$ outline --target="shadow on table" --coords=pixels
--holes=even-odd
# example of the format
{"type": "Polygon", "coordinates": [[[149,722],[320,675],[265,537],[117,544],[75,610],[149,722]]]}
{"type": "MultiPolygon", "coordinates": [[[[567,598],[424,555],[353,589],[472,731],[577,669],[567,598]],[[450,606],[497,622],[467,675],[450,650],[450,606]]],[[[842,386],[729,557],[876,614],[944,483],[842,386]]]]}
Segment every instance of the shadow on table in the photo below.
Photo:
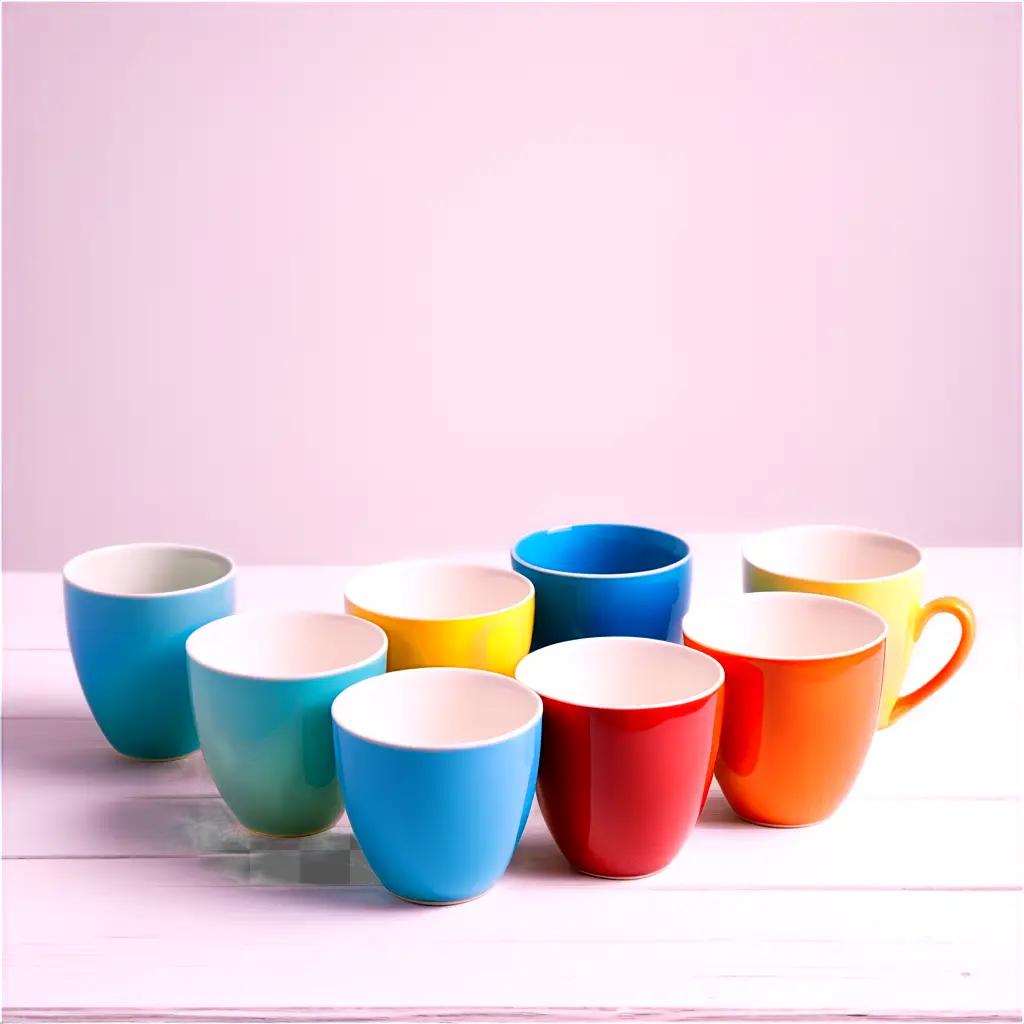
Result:
{"type": "Polygon", "coordinates": [[[70,785],[88,787],[103,798],[87,804],[95,809],[101,833],[113,839],[116,847],[137,856],[191,858],[232,881],[265,886],[307,884],[315,886],[380,887],[345,820],[329,832],[300,839],[273,839],[252,834],[238,824],[216,792],[200,753],[169,762],[145,762],[123,757],[111,749],[92,720],[16,721],[3,721],[3,766],[8,784],[17,786],[20,780],[49,778],[70,785]]]}
{"type": "Polygon", "coordinates": [[[721,792],[713,790],[709,795],[707,803],[697,823],[697,829],[749,829],[754,826],[740,818],[732,809],[721,792]]]}
{"type": "Polygon", "coordinates": [[[239,824],[219,797],[142,797],[119,802],[108,807],[108,828],[120,833],[133,845],[143,842],[150,846],[178,851],[201,859],[222,875],[252,885],[379,886],[346,821],[341,822],[329,831],[311,837],[275,839],[251,833],[239,824]]]}
{"type": "Polygon", "coordinates": [[[3,770],[14,774],[22,772],[31,773],[33,778],[69,779],[113,788],[130,787],[135,783],[148,787],[172,787],[176,789],[212,786],[201,755],[197,752],[184,758],[170,761],[141,761],[121,755],[111,748],[92,719],[3,719],[3,770]]]}
{"type": "Polygon", "coordinates": [[[535,826],[528,829],[523,836],[507,870],[508,875],[515,876],[561,880],[571,879],[580,877],[566,860],[542,822],[539,827],[535,826]]]}

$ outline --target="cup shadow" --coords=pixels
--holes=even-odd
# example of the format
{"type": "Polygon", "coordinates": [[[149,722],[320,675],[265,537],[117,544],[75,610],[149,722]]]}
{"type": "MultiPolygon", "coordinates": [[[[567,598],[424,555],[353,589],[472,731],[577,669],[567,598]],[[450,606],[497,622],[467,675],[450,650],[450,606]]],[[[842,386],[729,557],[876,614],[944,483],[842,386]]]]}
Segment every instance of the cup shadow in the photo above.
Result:
{"type": "MultiPolygon", "coordinates": [[[[144,762],[125,757],[110,748],[93,721],[88,719],[2,720],[4,783],[18,789],[31,779],[83,785],[93,794],[84,804],[97,827],[102,849],[126,858],[163,858],[189,862],[214,885],[238,884],[262,887],[268,897],[303,901],[342,914],[346,908],[396,909],[411,912],[430,912],[431,908],[416,907],[393,896],[377,881],[345,817],[331,830],[311,837],[279,839],[252,834],[238,823],[218,794],[200,752],[169,762],[144,762]]],[[[183,864],[181,873],[184,878],[195,878],[183,864]]]]}
{"type": "Polygon", "coordinates": [[[719,791],[713,790],[709,795],[706,805],[698,820],[696,828],[725,829],[743,828],[747,829],[755,827],[740,817],[734,812],[723,794],[719,791]]]}
{"type": "Polygon", "coordinates": [[[371,910],[375,912],[428,913],[435,909],[405,902],[389,892],[375,876],[345,818],[327,832],[308,837],[279,839],[255,834],[241,826],[220,799],[180,802],[175,810],[178,832],[193,848],[201,868],[233,883],[259,887],[266,898],[302,904],[308,909],[340,914],[357,910],[371,910]]]}
{"type": "Polygon", "coordinates": [[[332,830],[309,837],[277,839],[252,833],[239,824],[219,796],[204,797],[153,796],[135,797],[109,804],[105,810],[105,828],[119,838],[127,848],[156,848],[174,851],[173,856],[193,856],[204,866],[235,882],[260,886],[304,885],[338,887],[380,886],[346,821],[339,822],[332,830]]]}
{"type": "MultiPolygon", "coordinates": [[[[104,795],[94,804],[97,823],[112,847],[129,856],[189,859],[213,880],[279,890],[280,898],[305,899],[336,907],[339,903],[373,907],[399,907],[411,912],[430,912],[432,908],[418,908],[389,894],[375,877],[345,817],[331,830],[311,837],[278,839],[254,834],[238,823],[216,791],[200,752],[168,762],[140,762],[113,752],[90,719],[41,723],[47,730],[4,725],[4,769],[12,785],[21,773],[57,779],[75,779],[104,795]],[[54,725],[62,742],[52,742],[54,725]]],[[[536,809],[507,870],[507,875],[567,881],[581,878],[560,853],[536,809]]],[[[704,821],[714,811],[710,800],[704,821]]]]}
{"type": "Polygon", "coordinates": [[[571,879],[580,877],[564,857],[545,827],[541,826],[528,828],[524,833],[506,872],[510,876],[514,876],[562,880],[571,879]]]}
{"type": "Polygon", "coordinates": [[[8,719],[3,719],[3,769],[13,773],[30,772],[34,778],[64,778],[72,776],[80,782],[83,778],[102,787],[130,786],[136,780],[144,780],[145,785],[184,787],[211,785],[201,754],[197,751],[182,758],[164,761],[142,761],[120,754],[109,745],[91,719],[8,719]]]}

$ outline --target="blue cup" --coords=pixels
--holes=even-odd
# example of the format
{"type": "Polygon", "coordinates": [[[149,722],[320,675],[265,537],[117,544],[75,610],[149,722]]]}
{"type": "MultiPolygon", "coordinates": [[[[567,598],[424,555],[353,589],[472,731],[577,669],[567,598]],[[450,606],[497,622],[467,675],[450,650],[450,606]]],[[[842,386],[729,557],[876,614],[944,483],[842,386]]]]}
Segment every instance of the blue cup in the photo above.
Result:
{"type": "Polygon", "coordinates": [[[378,879],[395,895],[410,902],[432,905],[459,903],[483,894],[504,873],[522,834],[533,801],[540,748],[542,703],[535,693],[511,678],[481,670],[458,668],[420,668],[394,672],[358,683],[337,697],[332,708],[337,766],[353,832],[378,879]]]}
{"type": "Polygon", "coordinates": [[[131,544],[95,549],[71,559],[62,570],[67,632],[76,670],[90,710],[108,742],[118,753],[141,760],[168,760],[186,756],[199,747],[190,699],[185,652],[185,640],[196,628],[230,613],[234,606],[234,568],[230,559],[213,551],[170,544],[131,544]]]}
{"type": "Polygon", "coordinates": [[[531,651],[562,641],[598,636],[632,636],[681,642],[681,620],[688,608],[691,582],[690,548],[682,538],[654,529],[628,525],[584,524],[535,532],[519,540],[511,552],[512,567],[534,583],[536,598],[534,630],[531,651]]]}
{"type": "Polygon", "coordinates": [[[317,612],[268,612],[234,615],[213,622],[194,632],[187,642],[192,697],[202,751],[213,781],[231,812],[248,830],[275,837],[294,837],[315,834],[333,826],[344,811],[335,768],[331,720],[331,702],[349,685],[386,671],[387,637],[377,625],[348,615],[317,612]]]}

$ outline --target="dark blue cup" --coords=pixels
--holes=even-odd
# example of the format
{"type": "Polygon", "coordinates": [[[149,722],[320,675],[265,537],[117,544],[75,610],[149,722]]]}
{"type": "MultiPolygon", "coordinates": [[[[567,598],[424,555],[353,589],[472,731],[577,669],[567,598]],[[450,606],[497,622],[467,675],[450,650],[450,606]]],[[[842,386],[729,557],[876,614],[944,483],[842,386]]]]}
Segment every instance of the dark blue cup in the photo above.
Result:
{"type": "Polygon", "coordinates": [[[584,524],[539,531],[523,538],[512,548],[512,567],[533,582],[536,593],[535,621],[531,651],[562,641],[598,636],[633,636],[681,642],[681,619],[688,609],[691,583],[691,548],[683,539],[659,530],[630,525],[584,524]]]}

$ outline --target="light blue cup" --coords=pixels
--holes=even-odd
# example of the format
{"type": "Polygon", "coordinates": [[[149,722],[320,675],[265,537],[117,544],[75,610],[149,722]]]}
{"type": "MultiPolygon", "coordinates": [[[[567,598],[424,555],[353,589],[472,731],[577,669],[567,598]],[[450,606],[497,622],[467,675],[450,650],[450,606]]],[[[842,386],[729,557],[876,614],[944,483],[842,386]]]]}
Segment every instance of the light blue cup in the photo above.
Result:
{"type": "Polygon", "coordinates": [[[202,751],[212,778],[225,802],[241,824],[252,831],[277,838],[315,834],[333,826],[344,811],[334,763],[330,706],[337,695],[354,683],[386,671],[387,636],[376,624],[347,615],[322,612],[264,612],[234,615],[206,625],[188,637],[187,647],[193,704],[202,751]]]}
{"type": "Polygon", "coordinates": [[[67,631],[77,674],[92,714],[108,742],[122,755],[143,760],[167,760],[187,756],[199,747],[189,692],[185,647],[187,637],[200,626],[231,613],[234,607],[234,568],[230,559],[213,551],[171,544],[129,544],[91,550],[68,561],[62,573],[67,631]]]}
{"type": "Polygon", "coordinates": [[[522,833],[533,801],[540,748],[542,703],[535,693],[511,678],[480,670],[460,668],[421,668],[394,672],[351,686],[336,698],[332,707],[336,760],[352,829],[373,871],[390,891],[406,901],[431,905],[459,903],[480,896],[504,874],[522,833]]]}

